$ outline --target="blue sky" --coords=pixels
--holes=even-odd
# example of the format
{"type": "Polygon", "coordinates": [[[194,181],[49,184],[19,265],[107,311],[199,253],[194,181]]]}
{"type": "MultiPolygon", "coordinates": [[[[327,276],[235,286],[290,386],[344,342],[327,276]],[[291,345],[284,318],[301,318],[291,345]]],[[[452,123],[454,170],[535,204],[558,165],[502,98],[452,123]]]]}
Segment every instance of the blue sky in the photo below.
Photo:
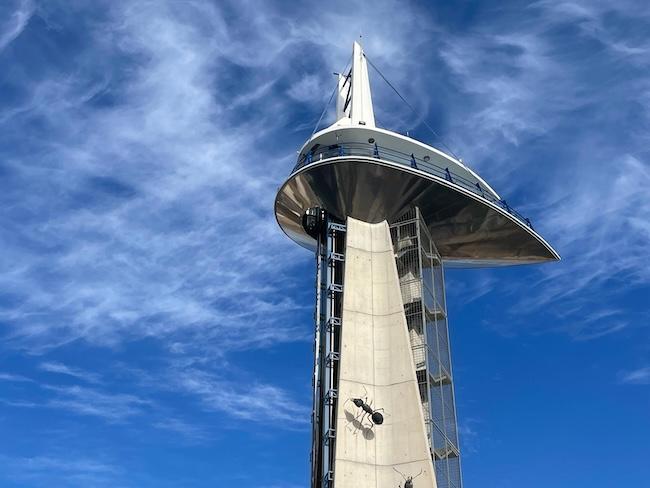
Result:
{"type": "Polygon", "coordinates": [[[272,216],[274,193],[293,165],[297,149],[309,135],[336,81],[331,73],[342,69],[359,34],[368,56],[423,115],[416,117],[371,73],[377,122],[434,143],[421,121],[434,126],[446,143],[531,221],[564,257],[559,264],[494,270],[451,270],[446,275],[466,488],[650,486],[650,264],[650,11],[644,1],[433,2],[73,1],[6,0],[0,8],[0,486],[15,487],[306,487],[308,478],[313,257],[283,236],[272,216]]]}

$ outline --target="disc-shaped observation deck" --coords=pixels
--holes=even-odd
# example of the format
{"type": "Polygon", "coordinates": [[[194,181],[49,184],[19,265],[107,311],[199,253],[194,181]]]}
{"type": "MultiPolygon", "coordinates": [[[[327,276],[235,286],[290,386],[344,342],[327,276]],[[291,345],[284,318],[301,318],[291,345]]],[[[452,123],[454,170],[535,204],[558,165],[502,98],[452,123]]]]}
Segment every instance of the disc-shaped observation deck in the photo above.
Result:
{"type": "Polygon", "coordinates": [[[503,265],[534,263],[559,260],[559,255],[534,229],[530,221],[515,211],[477,175],[452,157],[434,148],[395,133],[376,128],[346,127],[326,129],[309,140],[301,152],[296,166],[278,192],[275,203],[276,218],[281,228],[292,240],[309,249],[315,249],[316,242],[302,227],[302,216],[310,207],[321,207],[339,219],[350,217],[372,223],[384,221],[393,222],[415,205],[419,207],[440,253],[447,264],[460,266],[503,265]]]}
{"type": "Polygon", "coordinates": [[[336,123],[312,136],[300,151],[298,162],[276,195],[275,212],[279,225],[288,236],[302,246],[314,250],[317,242],[302,227],[302,218],[306,210],[313,207],[320,207],[339,219],[350,217],[370,223],[393,222],[414,206],[419,208],[445,264],[465,267],[524,264],[560,260],[559,254],[535,231],[530,221],[515,211],[483,180],[460,161],[444,152],[408,137],[375,126],[365,55],[356,43],[350,74],[339,76],[336,123]]]}

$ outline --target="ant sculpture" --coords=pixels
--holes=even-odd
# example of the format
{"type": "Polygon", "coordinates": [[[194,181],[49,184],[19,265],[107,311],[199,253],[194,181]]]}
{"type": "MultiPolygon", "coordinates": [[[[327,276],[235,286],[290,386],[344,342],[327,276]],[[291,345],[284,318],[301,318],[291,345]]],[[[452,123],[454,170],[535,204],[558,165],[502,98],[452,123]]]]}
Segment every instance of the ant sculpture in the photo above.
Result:
{"type": "Polygon", "coordinates": [[[349,399],[354,405],[362,410],[361,418],[360,422],[362,426],[367,415],[370,420],[371,425],[370,428],[371,428],[375,425],[380,425],[383,423],[384,419],[383,415],[380,412],[385,410],[383,408],[377,409],[373,409],[371,405],[368,401],[367,390],[363,385],[365,398],[355,398],[349,399]]]}
{"type": "MultiPolygon", "coordinates": [[[[395,468],[393,467],[394,470],[401,475],[404,479],[404,484],[403,488],[413,488],[413,480],[425,472],[421,469],[419,473],[415,476],[406,476],[395,468]]],[[[399,488],[402,488],[402,485],[400,483],[399,488]]]]}

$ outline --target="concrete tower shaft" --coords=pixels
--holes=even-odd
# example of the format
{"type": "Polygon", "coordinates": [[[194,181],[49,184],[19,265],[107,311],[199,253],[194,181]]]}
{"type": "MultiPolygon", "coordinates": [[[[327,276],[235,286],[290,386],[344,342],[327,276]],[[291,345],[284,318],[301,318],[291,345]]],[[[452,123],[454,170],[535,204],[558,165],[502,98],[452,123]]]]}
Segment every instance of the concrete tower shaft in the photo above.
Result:
{"type": "Polygon", "coordinates": [[[421,473],[416,483],[422,487],[436,487],[432,459],[429,447],[409,336],[400,290],[400,284],[389,227],[386,222],[371,224],[348,218],[340,352],[340,363],[338,388],[339,402],[336,421],[337,429],[335,451],[335,487],[340,488],[356,488],[360,486],[395,487],[404,482],[399,472],[411,477],[421,473]],[[385,421],[378,426],[354,404],[355,397],[371,404],[372,409],[380,409],[385,421]]]}

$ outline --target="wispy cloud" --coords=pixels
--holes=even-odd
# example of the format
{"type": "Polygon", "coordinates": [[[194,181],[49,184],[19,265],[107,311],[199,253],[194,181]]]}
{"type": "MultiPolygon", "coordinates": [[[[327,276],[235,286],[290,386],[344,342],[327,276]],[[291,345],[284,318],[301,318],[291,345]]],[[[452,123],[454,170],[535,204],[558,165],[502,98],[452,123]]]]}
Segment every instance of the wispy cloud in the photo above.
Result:
{"type": "Polygon", "coordinates": [[[34,381],[30,378],[20,375],[18,375],[10,373],[0,373],[0,381],[15,382],[32,382],[34,381]]]}
{"type": "Polygon", "coordinates": [[[303,405],[299,404],[284,390],[274,386],[253,381],[249,384],[222,380],[209,373],[195,369],[190,369],[178,375],[176,382],[180,389],[198,397],[204,408],[208,410],[224,412],[232,417],[257,422],[279,422],[286,426],[303,426],[309,422],[309,410],[303,405]]]}
{"type": "Polygon", "coordinates": [[[35,10],[34,3],[30,0],[20,0],[15,8],[9,16],[3,19],[0,19],[0,52],[4,49],[21,34],[27,25],[35,10]]]}
{"type": "Polygon", "coordinates": [[[226,60],[216,40],[206,42],[216,31],[222,14],[207,4],[192,4],[184,15],[208,19],[216,25],[178,22],[171,6],[150,10],[144,4],[134,8],[114,7],[109,22],[113,31],[98,30],[92,56],[101,51],[110,58],[116,50],[149,60],[135,67],[127,81],[118,81],[119,71],[96,80],[94,72],[77,72],[74,77],[52,73],[46,82],[25,82],[33,94],[25,106],[10,108],[6,124],[13,126],[35,119],[49,125],[49,135],[38,144],[50,156],[14,156],[11,172],[35,192],[18,206],[41,210],[43,219],[35,218],[16,230],[3,283],[11,286],[22,300],[1,312],[4,320],[15,325],[12,340],[35,349],[55,347],[81,338],[96,344],[111,345],[129,338],[148,336],[162,337],[176,331],[188,331],[194,337],[203,331],[223,340],[219,347],[257,344],[252,329],[260,330],[261,344],[301,337],[287,315],[302,307],[276,290],[293,288],[285,273],[294,267],[289,261],[268,258],[286,255],[290,245],[277,231],[271,213],[274,187],[291,163],[285,159],[271,160],[264,170],[250,162],[269,161],[254,140],[268,133],[264,119],[249,121],[243,129],[216,115],[227,108],[213,99],[215,69],[226,60]],[[36,189],[47,181],[66,197],[52,208],[47,195],[36,189]],[[118,35],[119,43],[103,44],[118,35]],[[83,125],[84,138],[76,137],[83,125]]]}
{"type": "Polygon", "coordinates": [[[181,419],[174,417],[167,417],[153,423],[152,426],[155,428],[168,431],[192,443],[202,443],[207,441],[211,438],[208,433],[208,429],[199,425],[187,422],[181,419]]]}
{"type": "Polygon", "coordinates": [[[650,384],[650,367],[642,367],[635,370],[622,372],[620,376],[622,383],[629,384],[650,384]]]}
{"type": "MultiPolygon", "coordinates": [[[[21,126],[34,123],[44,128],[27,153],[13,153],[4,159],[22,194],[5,193],[3,202],[10,211],[4,223],[12,237],[6,244],[1,286],[12,289],[16,299],[0,305],[0,316],[9,326],[8,343],[40,353],[79,340],[109,348],[126,341],[149,337],[211,348],[213,353],[305,339],[309,335],[303,324],[294,323],[295,312],[306,311],[302,297],[312,295],[309,287],[297,290],[296,269],[311,265],[311,260],[280,233],[272,215],[274,192],[293,164],[294,148],[301,142],[285,124],[291,111],[321,103],[336,80],[320,65],[284,90],[295,62],[310,57],[339,70],[348,57],[350,44],[365,24],[385,24],[386,37],[368,37],[367,44],[377,60],[388,59],[414,39],[405,29],[413,16],[406,14],[383,16],[397,3],[381,2],[362,16],[362,25],[350,26],[336,8],[306,23],[283,18],[267,6],[233,3],[230,14],[248,20],[233,31],[219,8],[207,2],[189,2],[186,6],[114,3],[77,54],[83,68],[68,72],[52,65],[41,79],[21,79],[26,95],[0,113],[6,145],[22,136],[21,126]],[[235,86],[225,75],[233,65],[246,72],[235,86]],[[405,26],[403,32],[390,30],[396,23],[405,26]]],[[[393,69],[403,78],[403,59],[397,58],[393,69]]]]}
{"type": "Polygon", "coordinates": [[[73,386],[57,386],[51,385],[44,387],[56,395],[46,402],[44,406],[65,410],[76,415],[85,415],[98,417],[109,422],[123,422],[131,417],[143,414],[147,408],[151,406],[151,402],[132,394],[110,393],[87,387],[73,386]]]}
{"type": "Polygon", "coordinates": [[[494,288],[499,286],[497,278],[487,272],[479,270],[472,270],[467,273],[455,270],[453,272],[454,279],[446,281],[446,292],[449,297],[464,304],[477,300],[491,292],[494,288]]]}
{"type": "Polygon", "coordinates": [[[38,403],[30,401],[22,400],[14,400],[0,399],[0,403],[7,406],[17,408],[35,408],[40,406],[38,403]]]}
{"type": "MultiPolygon", "coordinates": [[[[526,20],[511,23],[506,13],[502,20],[461,36],[450,33],[440,52],[461,90],[462,99],[450,104],[452,129],[462,153],[507,199],[531,218],[537,229],[558,249],[564,261],[531,269],[525,283],[504,282],[501,277],[493,287],[514,305],[507,307],[513,330],[528,322],[526,317],[544,311],[559,318],[563,331],[582,341],[627,330],[632,320],[624,307],[617,305],[619,297],[631,287],[650,287],[650,271],[645,261],[650,238],[646,222],[650,221],[650,169],[647,151],[647,132],[650,127],[650,112],[639,109],[638,93],[646,93],[649,87],[637,51],[645,48],[636,12],[646,11],[643,2],[629,1],[617,3],[577,2],[537,2],[528,7],[526,20]],[[593,311],[609,310],[614,307],[621,309],[618,317],[600,322],[588,318],[593,311]],[[621,136],[612,137],[622,123],[638,127],[621,136]],[[602,46],[594,50],[593,39],[597,38],[602,46]],[[594,56],[580,57],[583,52],[594,52],[594,56]],[[565,49],[569,40],[573,48],[565,49]]],[[[558,331],[552,324],[545,329],[558,331]]]]}
{"type": "Polygon", "coordinates": [[[462,449],[465,454],[471,456],[478,453],[480,449],[480,436],[477,427],[480,423],[477,419],[473,419],[469,418],[464,420],[458,427],[459,434],[462,441],[462,449]]]}
{"type": "MultiPolygon", "coordinates": [[[[527,30],[510,29],[505,31],[488,31],[460,37],[452,36],[442,47],[441,56],[458,80],[465,94],[470,96],[468,106],[458,107],[467,118],[461,123],[465,131],[454,131],[455,137],[462,138],[455,145],[463,147],[462,155],[471,163],[479,165],[495,142],[518,145],[524,138],[542,134],[554,127],[565,112],[581,102],[575,95],[576,88],[563,72],[563,66],[552,54],[553,47],[547,39],[527,30]],[[546,88],[552,83],[552,93],[546,88]]],[[[513,169],[512,162],[499,158],[491,164],[499,164],[499,170],[513,169]]],[[[458,110],[452,106],[451,111],[458,110]]]]}
{"type": "Polygon", "coordinates": [[[0,454],[0,466],[2,466],[3,478],[21,482],[34,483],[34,486],[45,484],[49,485],[61,483],[61,486],[114,486],[123,485],[120,479],[122,473],[119,467],[105,462],[92,459],[82,455],[75,456],[70,453],[65,456],[46,455],[27,457],[11,457],[0,454]]]}
{"type": "Polygon", "coordinates": [[[39,456],[40,457],[22,458],[12,460],[31,470],[37,471],[42,470],[49,470],[54,469],[64,471],[90,472],[95,473],[99,472],[103,473],[116,472],[115,467],[95,461],[89,460],[65,460],[58,458],[39,456]]]}
{"type": "Polygon", "coordinates": [[[109,347],[148,336],[181,351],[201,349],[208,355],[307,339],[312,333],[296,316],[309,314],[311,298],[311,259],[280,233],[272,213],[275,191],[292,166],[296,148],[309,131],[296,134],[293,114],[309,109],[315,119],[335,80],[330,71],[343,69],[353,40],[366,31],[364,43],[376,62],[388,66],[397,81],[408,78],[406,67],[416,67],[414,58],[396,55],[423,41],[430,27],[397,1],[376,2],[372,9],[340,2],[344,8],[326,8],[315,18],[307,6],[293,6],[291,16],[283,15],[281,6],[234,1],[226,10],[212,3],[196,1],[185,4],[114,3],[89,26],[87,41],[77,46],[78,65],[44,65],[42,76],[18,79],[24,93],[0,112],[3,148],[16,148],[26,125],[41,127],[26,152],[16,150],[3,157],[17,192],[3,193],[7,234],[0,286],[13,290],[13,300],[0,303],[0,318],[9,325],[5,343],[39,354],[78,341],[109,347]],[[295,66],[312,60],[297,80],[295,66]],[[361,20],[352,25],[345,19],[354,14],[361,20]],[[295,8],[305,11],[297,18],[295,8]]]}
{"type": "Polygon", "coordinates": [[[68,376],[83,380],[83,381],[91,383],[99,383],[102,377],[98,374],[69,366],[63,363],[51,361],[52,362],[44,362],[39,365],[39,368],[44,371],[68,376]]]}
{"type": "Polygon", "coordinates": [[[535,7],[541,8],[544,16],[549,22],[561,25],[577,25],[584,36],[595,39],[615,54],[625,56],[631,61],[647,64],[650,51],[650,42],[644,34],[644,21],[650,20],[650,15],[646,9],[639,8],[642,4],[634,0],[627,0],[614,3],[603,1],[568,1],[554,2],[546,0],[535,3],[535,7]],[[619,16],[630,21],[623,33],[618,29],[615,22],[607,21],[614,16],[619,16]]]}

